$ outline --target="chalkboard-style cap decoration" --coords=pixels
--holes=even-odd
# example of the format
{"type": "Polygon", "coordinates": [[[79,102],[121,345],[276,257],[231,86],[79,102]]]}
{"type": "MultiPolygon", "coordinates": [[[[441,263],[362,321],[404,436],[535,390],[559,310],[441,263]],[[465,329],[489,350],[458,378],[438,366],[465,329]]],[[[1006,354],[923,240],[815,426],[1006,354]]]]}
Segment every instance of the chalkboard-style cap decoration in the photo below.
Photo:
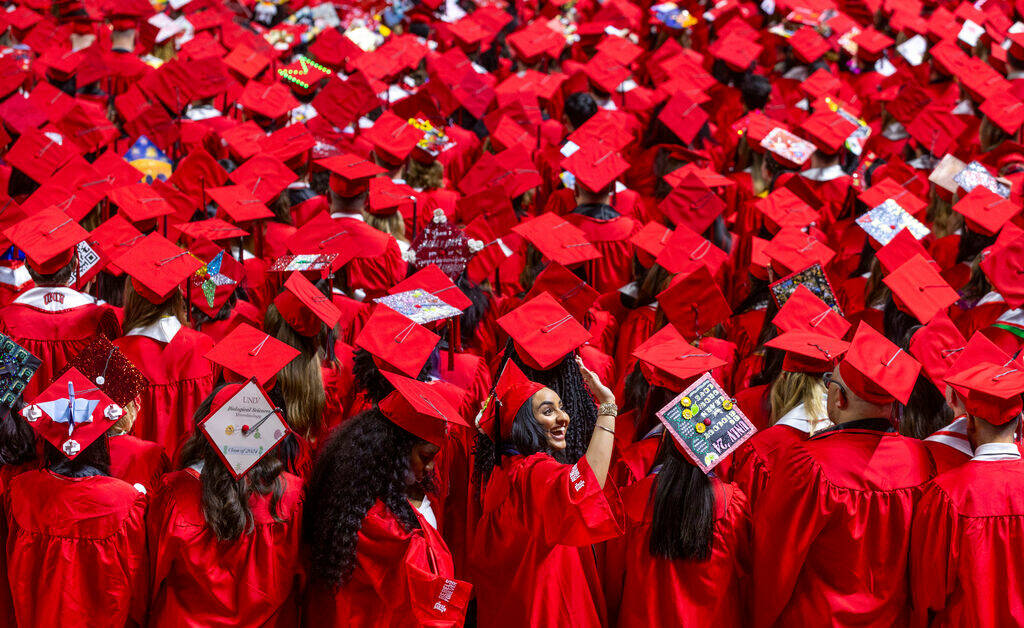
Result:
{"type": "Polygon", "coordinates": [[[709,374],[705,373],[657,413],[658,419],[662,422],[676,447],[706,473],[710,471],[756,432],[756,428],[733,401],[709,374]]]}

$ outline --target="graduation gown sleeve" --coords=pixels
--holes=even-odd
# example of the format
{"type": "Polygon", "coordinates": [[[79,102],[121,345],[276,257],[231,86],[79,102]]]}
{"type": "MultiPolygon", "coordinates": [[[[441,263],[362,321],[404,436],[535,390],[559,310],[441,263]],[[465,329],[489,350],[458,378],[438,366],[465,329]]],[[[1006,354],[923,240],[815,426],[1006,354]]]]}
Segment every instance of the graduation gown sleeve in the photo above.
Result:
{"type": "Polygon", "coordinates": [[[927,625],[927,615],[945,610],[949,597],[954,594],[961,544],[955,541],[958,537],[959,517],[949,498],[943,490],[932,483],[925,492],[914,516],[911,528],[910,559],[910,585],[916,625],[927,625]]]}

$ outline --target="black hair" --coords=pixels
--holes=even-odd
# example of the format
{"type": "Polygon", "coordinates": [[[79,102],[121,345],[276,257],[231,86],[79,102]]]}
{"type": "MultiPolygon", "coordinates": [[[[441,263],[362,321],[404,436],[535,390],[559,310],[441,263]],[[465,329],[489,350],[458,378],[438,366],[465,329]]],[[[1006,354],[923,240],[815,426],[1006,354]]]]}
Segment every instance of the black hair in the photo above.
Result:
{"type": "Polygon", "coordinates": [[[43,438],[45,466],[52,472],[58,475],[71,478],[79,478],[109,475],[110,459],[107,437],[104,433],[72,459],[67,458],[64,453],[43,438]]]}
{"type": "Polygon", "coordinates": [[[460,324],[460,334],[463,344],[467,344],[473,339],[477,326],[485,317],[490,305],[489,299],[477,283],[472,280],[464,272],[457,279],[455,283],[459,288],[472,303],[463,313],[460,324]]]}
{"type": "Polygon", "coordinates": [[[239,478],[235,479],[215,448],[206,437],[198,426],[209,413],[214,398],[224,386],[220,385],[202,401],[193,415],[195,428],[182,448],[180,469],[202,463],[201,482],[201,500],[204,519],[219,541],[232,541],[251,531],[254,524],[254,518],[249,504],[252,494],[271,495],[269,510],[276,521],[282,521],[277,512],[284,489],[279,475],[286,469],[279,449],[266,456],[239,478]]]}
{"type": "Polygon", "coordinates": [[[12,408],[6,407],[0,408],[0,466],[7,465],[15,466],[25,464],[37,459],[35,432],[19,413],[21,405],[20,401],[12,408]]]}
{"type": "Polygon", "coordinates": [[[917,380],[906,405],[902,410],[902,415],[899,425],[899,430],[902,435],[918,439],[924,439],[951,422],[954,417],[953,411],[946,402],[945,397],[933,383],[922,373],[917,380]]]}
{"type": "MultiPolygon", "coordinates": [[[[333,431],[318,456],[308,483],[304,517],[304,538],[310,549],[311,577],[336,587],[346,584],[352,576],[356,560],[358,534],[368,511],[380,499],[406,530],[420,529],[419,523],[407,496],[408,481],[410,473],[409,459],[413,446],[423,441],[394,424],[375,407],[354,417],[333,431]]],[[[431,489],[428,477],[418,485],[426,491],[431,489]]]]}
{"type": "Polygon", "coordinates": [[[30,262],[25,264],[27,270],[34,283],[39,286],[69,286],[74,278],[77,261],[77,256],[72,256],[71,260],[65,265],[53,273],[44,274],[37,271],[30,262]]]}
{"type": "Polygon", "coordinates": [[[564,451],[557,451],[550,448],[544,431],[534,416],[531,396],[516,412],[508,437],[501,440],[501,451],[497,451],[497,446],[488,435],[478,434],[474,454],[474,482],[478,484],[489,477],[495,466],[500,466],[499,455],[522,455],[526,456],[538,453],[546,453],[560,462],[567,462],[564,451]]]}
{"type": "Polygon", "coordinates": [[[715,500],[712,483],[708,476],[680,453],[670,438],[663,437],[657,458],[661,466],[652,489],[653,513],[649,536],[649,550],[652,556],[673,560],[678,559],[703,561],[710,557],[714,531],[715,511],[715,500]]]}
{"type": "Polygon", "coordinates": [[[769,79],[763,76],[751,73],[746,73],[740,84],[741,99],[747,111],[750,111],[764,108],[768,102],[772,91],[772,85],[769,79]]]}
{"type": "Polygon", "coordinates": [[[506,346],[504,357],[501,363],[503,369],[505,359],[512,359],[528,379],[552,389],[560,398],[566,412],[571,418],[567,431],[565,455],[567,461],[574,462],[580,459],[586,452],[597,418],[597,407],[583,380],[579,369],[572,355],[567,356],[554,366],[545,370],[537,370],[524,363],[517,353],[513,344],[510,340],[506,346]]]}
{"type": "Polygon", "coordinates": [[[598,112],[597,103],[589,92],[576,92],[568,96],[565,101],[564,111],[570,123],[574,128],[578,128],[598,112]]]}
{"type": "MultiPolygon", "coordinates": [[[[353,352],[353,366],[352,371],[357,388],[365,392],[368,400],[372,403],[378,403],[395,390],[389,381],[385,378],[369,352],[364,349],[356,347],[353,352]]],[[[424,364],[416,379],[423,381],[428,381],[431,375],[436,372],[440,352],[435,348],[424,364]]]]}
{"type": "Polygon", "coordinates": [[[986,248],[995,243],[996,239],[996,235],[987,235],[979,233],[969,228],[965,221],[959,243],[956,263],[969,263],[986,248]]]}

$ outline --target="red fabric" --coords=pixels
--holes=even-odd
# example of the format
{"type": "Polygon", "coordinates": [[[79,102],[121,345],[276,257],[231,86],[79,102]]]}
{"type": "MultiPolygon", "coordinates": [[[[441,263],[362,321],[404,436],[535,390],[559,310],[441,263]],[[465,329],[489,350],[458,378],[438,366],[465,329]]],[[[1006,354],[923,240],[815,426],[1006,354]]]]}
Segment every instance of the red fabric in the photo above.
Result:
{"type": "Polygon", "coordinates": [[[203,356],[214,346],[212,340],[203,333],[184,327],[166,344],[144,336],[125,336],[113,342],[149,380],[150,385],[141,396],[142,400],[134,429],[135,436],[160,444],[172,459],[185,436],[193,429],[195,408],[213,391],[214,373],[211,363],[203,356]]]}
{"type": "Polygon", "coordinates": [[[929,440],[925,440],[924,443],[932,460],[936,470],[936,474],[940,474],[953,468],[970,461],[971,456],[951,446],[944,443],[929,440]]]}
{"type": "Polygon", "coordinates": [[[734,485],[711,479],[715,500],[715,518],[711,555],[707,560],[669,560],[652,556],[649,549],[650,529],[653,516],[653,496],[656,476],[649,476],[623,491],[623,504],[627,517],[625,535],[608,542],[605,547],[604,583],[609,610],[609,624],[621,628],[645,628],[651,626],[738,627],[747,625],[746,593],[743,589],[750,570],[751,519],[745,495],[734,485]]]}
{"type": "Polygon", "coordinates": [[[732,456],[731,473],[730,477],[747,496],[751,505],[756,504],[759,496],[767,484],[769,464],[765,460],[772,460],[785,452],[789,445],[806,439],[807,434],[793,427],[786,425],[775,425],[759,431],[739,447],[732,456]]]}
{"type": "Polygon", "coordinates": [[[6,521],[7,567],[11,597],[20,626],[59,626],[71,622],[83,626],[125,626],[129,620],[142,623],[146,609],[148,573],[145,524],[147,496],[123,481],[105,476],[71,479],[56,475],[46,470],[33,470],[13,478],[4,500],[6,521]]]}
{"type": "Polygon", "coordinates": [[[753,507],[754,524],[753,567],[755,586],[752,618],[754,626],[817,625],[908,625],[910,618],[909,586],[905,575],[911,516],[926,483],[933,475],[932,463],[921,442],[894,434],[856,428],[822,432],[802,443],[795,443],[768,465],[769,479],[753,507]]]}
{"type": "Polygon", "coordinates": [[[400,626],[454,627],[463,625],[465,608],[471,586],[455,579],[451,555],[440,535],[414,510],[421,528],[408,531],[379,499],[368,512],[358,533],[356,563],[351,580],[335,593],[328,584],[316,581],[311,584],[305,602],[305,619],[309,624],[390,628],[400,626]]]}
{"type": "Polygon", "coordinates": [[[1024,576],[1024,555],[1012,549],[1024,542],[1024,460],[970,461],[938,476],[926,491],[914,515],[910,546],[910,579],[915,609],[923,622],[928,614],[935,614],[930,626],[962,626],[991,627],[1021,625],[1024,620],[1024,589],[1017,585],[1024,576]]]}
{"type": "Polygon", "coordinates": [[[615,460],[610,471],[609,478],[613,480],[618,487],[627,487],[644,478],[653,467],[661,441],[661,436],[656,436],[642,439],[620,449],[616,449],[614,456],[615,460]]]}
{"type": "Polygon", "coordinates": [[[605,606],[593,554],[589,546],[620,535],[623,518],[622,505],[612,483],[601,489],[585,458],[574,465],[562,465],[546,454],[505,458],[502,468],[495,468],[487,482],[482,498],[484,514],[477,527],[473,551],[476,558],[473,577],[477,592],[479,625],[492,627],[553,626],[605,626],[605,606]]]}
{"type": "Polygon", "coordinates": [[[642,227],[632,217],[622,216],[608,220],[600,220],[576,213],[571,213],[565,216],[567,221],[581,229],[587,238],[604,257],[585,263],[590,284],[600,293],[615,291],[632,280],[633,270],[633,257],[635,246],[628,239],[642,227]]]}
{"type": "Polygon", "coordinates": [[[621,325],[616,348],[615,361],[618,371],[625,376],[632,372],[636,359],[632,356],[632,352],[655,333],[656,308],[651,306],[644,306],[630,311],[621,325]]]}
{"type": "MultiPolygon", "coordinates": [[[[741,390],[736,395],[736,403],[758,430],[763,430],[769,427],[771,410],[769,400],[770,386],[766,384],[741,390]]],[[[746,491],[750,487],[740,485],[746,491]]]]}
{"type": "Polygon", "coordinates": [[[201,502],[201,481],[194,470],[186,469],[165,476],[155,496],[148,517],[149,547],[153,578],[149,625],[153,627],[193,625],[214,626],[294,626],[298,624],[299,600],[305,579],[300,547],[303,493],[301,479],[285,472],[279,476],[283,492],[275,512],[270,509],[271,496],[254,495],[248,500],[253,516],[253,530],[232,541],[220,541],[206,523],[201,502]]]}
{"type": "Polygon", "coordinates": [[[154,490],[163,474],[167,472],[170,464],[167,454],[160,445],[126,434],[109,437],[108,442],[111,462],[110,467],[110,475],[131,484],[140,484],[148,491],[154,490]]]}
{"type": "Polygon", "coordinates": [[[50,384],[55,374],[87,345],[89,339],[99,331],[109,329],[117,334],[116,324],[110,325],[115,320],[112,307],[104,305],[85,305],[56,312],[45,311],[26,305],[13,303],[0,310],[0,332],[11,337],[14,341],[42,360],[42,364],[24,390],[23,399],[31,400],[50,384]]]}

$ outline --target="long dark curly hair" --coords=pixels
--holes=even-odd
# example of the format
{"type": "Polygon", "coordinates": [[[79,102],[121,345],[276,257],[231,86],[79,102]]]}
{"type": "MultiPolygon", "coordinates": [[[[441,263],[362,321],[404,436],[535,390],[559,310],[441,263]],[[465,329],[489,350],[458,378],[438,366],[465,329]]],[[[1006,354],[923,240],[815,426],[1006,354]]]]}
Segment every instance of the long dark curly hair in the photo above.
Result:
{"type": "Polygon", "coordinates": [[[198,427],[199,423],[209,414],[212,401],[223,385],[213,391],[197,408],[194,415],[196,427],[182,448],[181,465],[183,469],[201,462],[203,466],[200,478],[202,487],[201,501],[205,520],[220,541],[232,541],[253,529],[254,520],[249,503],[252,494],[271,495],[270,511],[276,520],[281,521],[277,513],[283,490],[280,475],[286,468],[280,457],[280,448],[265,457],[240,478],[236,480],[221,459],[217,451],[198,427]]]}
{"type": "MultiPolygon", "coordinates": [[[[423,441],[394,424],[376,408],[371,408],[354,417],[332,432],[319,453],[307,486],[304,520],[304,537],[309,546],[312,577],[338,588],[348,583],[354,570],[358,535],[367,513],[377,500],[381,500],[406,530],[420,529],[419,523],[406,494],[411,481],[410,456],[413,446],[423,441]]],[[[433,489],[429,476],[415,484],[426,493],[433,489]]]]}
{"type": "Polygon", "coordinates": [[[567,413],[571,418],[567,431],[565,455],[566,460],[571,463],[578,461],[585,454],[597,420],[597,407],[584,382],[578,366],[571,355],[565,357],[558,364],[547,370],[537,370],[524,363],[519,356],[510,340],[506,345],[505,352],[498,371],[500,374],[506,360],[511,359],[522,371],[527,378],[554,390],[559,396],[567,413]]]}

